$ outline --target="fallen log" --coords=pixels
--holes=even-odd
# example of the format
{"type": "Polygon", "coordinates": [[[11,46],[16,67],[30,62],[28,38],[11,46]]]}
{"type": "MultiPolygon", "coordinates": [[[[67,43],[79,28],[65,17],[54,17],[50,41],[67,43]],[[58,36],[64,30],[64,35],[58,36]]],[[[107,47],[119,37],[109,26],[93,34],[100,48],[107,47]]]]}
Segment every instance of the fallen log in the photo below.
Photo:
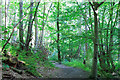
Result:
{"type": "Polygon", "coordinates": [[[22,70],[17,69],[13,67],[11,67],[9,68],[16,72],[20,74],[24,73],[23,72],[22,70]]]}

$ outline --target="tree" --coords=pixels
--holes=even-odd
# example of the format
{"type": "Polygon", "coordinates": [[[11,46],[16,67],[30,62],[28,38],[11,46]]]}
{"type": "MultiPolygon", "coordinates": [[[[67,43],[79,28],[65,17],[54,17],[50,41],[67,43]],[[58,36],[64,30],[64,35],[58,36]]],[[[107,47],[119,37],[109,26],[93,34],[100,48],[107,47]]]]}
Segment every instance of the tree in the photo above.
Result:
{"type": "MultiPolygon", "coordinates": [[[[86,6],[87,8],[87,3],[85,3],[85,16],[84,17],[86,18],[84,18],[86,22],[85,23],[85,33],[87,34],[88,29],[87,28],[87,17],[86,12],[87,14],[87,10],[86,6]]],[[[85,41],[85,51],[86,55],[88,55],[88,51],[87,53],[88,49],[88,47],[87,38],[85,41]]],[[[88,58],[87,56],[85,61],[85,57],[84,59],[84,63],[86,63],[86,61],[88,58]]]]}
{"type": "Polygon", "coordinates": [[[100,4],[97,2],[93,2],[93,5],[89,0],[89,3],[91,6],[93,10],[94,14],[94,37],[95,35],[94,39],[94,43],[93,41],[94,45],[94,51],[93,60],[92,71],[91,76],[92,78],[96,78],[97,76],[97,63],[98,49],[98,24],[97,17],[97,13],[99,6],[103,4],[105,2],[101,2],[100,4]]]}
{"type": "Polygon", "coordinates": [[[58,2],[57,11],[58,9],[57,16],[57,44],[58,56],[58,61],[61,62],[60,50],[59,41],[60,34],[59,33],[59,0],[58,2]]]}
{"type": "MultiPolygon", "coordinates": [[[[1,28],[2,24],[2,6],[0,6],[0,40],[2,37],[1,33],[2,35],[2,26],[1,28]]],[[[0,0],[0,5],[2,5],[2,0],[0,0]]]]}
{"type": "MultiPolygon", "coordinates": [[[[38,20],[36,15],[35,22],[35,46],[36,50],[38,46],[38,24],[37,26],[38,20]]],[[[36,5],[37,7],[37,3],[36,1],[36,5]]]]}
{"type": "Polygon", "coordinates": [[[25,45],[27,51],[29,48],[29,44],[32,39],[32,20],[33,14],[32,16],[33,8],[33,0],[31,0],[31,6],[30,10],[29,19],[28,29],[26,41],[26,47],[25,45]]]}
{"type": "MultiPolygon", "coordinates": [[[[120,65],[120,25],[118,25],[119,27],[118,27],[118,43],[119,43],[119,47],[118,47],[118,61],[120,65]]],[[[120,12],[118,12],[118,15],[120,15],[120,12]]],[[[120,20],[119,20],[119,24],[120,24],[120,20]]],[[[119,1],[119,4],[120,4],[120,1],[119,1]]],[[[119,19],[120,19],[120,16],[119,16],[119,19]]]]}
{"type": "MultiPolygon", "coordinates": [[[[2,32],[2,5],[1,7],[2,3],[2,0],[0,0],[0,40],[1,42],[2,34],[1,36],[2,32]]],[[[2,79],[2,74],[1,76],[2,72],[2,68],[0,71],[0,79],[2,79]]],[[[0,67],[3,67],[1,66],[2,64],[2,60],[0,60],[0,67]]],[[[0,59],[2,55],[0,53],[0,59]]]]}
{"type": "Polygon", "coordinates": [[[42,44],[43,40],[44,31],[45,23],[45,3],[44,1],[44,5],[43,16],[43,20],[42,27],[42,31],[40,43],[40,46],[44,45],[42,44]]]}
{"type": "Polygon", "coordinates": [[[6,41],[6,37],[7,29],[6,31],[7,25],[7,9],[6,4],[6,0],[5,1],[5,25],[4,32],[5,36],[4,34],[4,38],[6,41]]]}
{"type": "Polygon", "coordinates": [[[26,47],[25,45],[27,52],[29,48],[29,44],[32,39],[32,29],[33,23],[35,20],[37,13],[38,7],[40,3],[40,1],[38,1],[38,3],[36,7],[36,9],[34,15],[34,17],[32,14],[33,10],[33,2],[34,4],[33,0],[31,0],[31,7],[29,17],[30,15],[29,19],[30,18],[29,20],[28,29],[26,41],[26,47]],[[32,15],[33,17],[33,18],[32,20],[32,15]]]}
{"type": "MultiPolygon", "coordinates": [[[[11,43],[12,43],[12,45],[14,46],[15,43],[16,43],[16,36],[15,35],[16,34],[16,30],[13,32],[13,36],[12,36],[11,43]]],[[[16,11],[13,11],[14,13],[13,21],[14,23],[13,23],[14,27],[16,25],[16,11]]],[[[9,20],[9,21],[11,21],[9,20]]],[[[10,18],[9,18],[10,19],[10,18]]]]}
{"type": "MultiPolygon", "coordinates": [[[[103,34],[102,36],[103,32],[103,27],[105,26],[104,23],[104,19],[106,8],[106,6],[104,6],[103,9],[102,18],[102,22],[100,24],[100,17],[98,21],[99,25],[99,29],[102,29],[100,30],[99,31],[99,36],[100,34],[99,39],[99,52],[98,56],[101,68],[105,71],[106,67],[105,69],[106,66],[104,65],[106,65],[105,60],[104,56],[105,58],[105,51],[103,45],[104,43],[103,38],[103,34]]],[[[107,40],[109,38],[106,38],[106,42],[107,40]]],[[[108,45],[109,44],[105,45],[108,46],[108,45]]]]}
{"type": "MultiPolygon", "coordinates": [[[[20,49],[22,49],[23,51],[24,46],[23,45],[24,41],[23,43],[23,21],[21,21],[19,27],[19,35],[20,45],[20,49]]],[[[22,12],[23,6],[23,2],[24,1],[20,0],[19,5],[19,9],[20,15],[19,19],[21,20],[23,16],[23,10],[22,12]]]]}
{"type": "MultiPolygon", "coordinates": [[[[112,18],[113,20],[112,14],[113,16],[113,8],[111,8],[110,17],[110,28],[111,26],[110,31],[110,40],[108,52],[109,62],[108,60],[109,65],[108,63],[109,67],[111,63],[112,67],[113,68],[109,70],[112,70],[109,72],[113,72],[115,68],[115,66],[113,62],[112,55],[113,47],[112,49],[113,45],[113,33],[115,25],[113,25],[113,21],[112,18]]],[[[111,7],[113,7],[115,3],[113,1],[111,4],[111,7]]]]}

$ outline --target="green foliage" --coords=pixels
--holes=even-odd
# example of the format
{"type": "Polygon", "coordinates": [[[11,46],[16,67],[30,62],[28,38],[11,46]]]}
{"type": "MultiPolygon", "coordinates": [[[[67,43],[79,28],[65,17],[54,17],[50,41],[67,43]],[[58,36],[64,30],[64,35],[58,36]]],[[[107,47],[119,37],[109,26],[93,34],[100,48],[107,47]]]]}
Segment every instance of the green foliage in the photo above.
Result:
{"type": "Polygon", "coordinates": [[[26,54],[29,52],[30,54],[30,51],[27,52],[25,51],[21,51],[23,52],[19,53],[19,59],[25,62],[26,66],[27,68],[28,66],[28,70],[27,71],[38,77],[42,77],[42,76],[36,69],[43,66],[49,68],[54,68],[54,66],[51,62],[47,61],[44,60],[44,56],[46,55],[40,55],[43,54],[41,51],[37,52],[36,54],[32,53],[28,56],[26,54]]]}
{"type": "Polygon", "coordinates": [[[58,61],[58,59],[57,55],[52,55],[54,56],[49,56],[49,60],[54,61],[58,61]]]}
{"type": "Polygon", "coordinates": [[[42,60],[40,59],[38,54],[33,54],[35,55],[31,54],[30,56],[25,55],[28,53],[30,53],[30,51],[26,52],[27,51],[21,51],[23,52],[19,53],[19,59],[25,62],[25,63],[28,68],[28,70],[26,70],[34,75],[34,76],[41,77],[41,74],[38,72],[36,70],[38,63],[38,61],[42,60]]]}
{"type": "Polygon", "coordinates": [[[120,62],[116,61],[115,62],[115,67],[116,65],[115,70],[119,70],[120,68],[120,62]]]}
{"type": "Polygon", "coordinates": [[[80,61],[82,60],[73,60],[70,62],[63,61],[63,65],[64,64],[68,66],[79,68],[84,69],[82,70],[89,71],[90,73],[91,68],[86,65],[82,64],[84,63],[80,61]]]}
{"type": "Polygon", "coordinates": [[[8,65],[4,63],[2,63],[3,70],[7,70],[5,69],[9,68],[9,65],[8,65]]]}
{"type": "Polygon", "coordinates": [[[45,61],[43,65],[45,66],[43,67],[50,68],[54,68],[56,66],[53,64],[51,63],[53,62],[45,61]]]}
{"type": "Polygon", "coordinates": [[[104,71],[98,71],[98,75],[102,78],[114,78],[114,76],[110,73],[108,73],[104,71]]]}
{"type": "MultiPolygon", "coordinates": [[[[48,14],[47,13],[49,8],[47,4],[49,4],[50,3],[46,3],[46,8],[44,16],[45,16],[45,20],[46,20],[46,16],[48,15],[48,21],[46,21],[45,22],[44,35],[45,33],[44,38],[43,40],[49,45],[47,45],[52,54],[53,53],[55,52],[55,55],[53,55],[53,54],[49,56],[49,60],[54,61],[58,61],[57,52],[54,51],[57,51],[57,44],[61,45],[60,46],[60,50],[62,59],[64,64],[69,66],[81,68],[89,72],[91,68],[94,48],[94,43],[93,45],[94,37],[94,22],[93,11],[89,3],[80,3],[76,4],[76,2],[67,2],[60,3],[60,7],[59,14],[60,14],[59,18],[59,22],[60,30],[56,32],[57,11],[58,13],[57,7],[58,3],[57,2],[53,2],[53,6],[52,6],[49,14],[48,14]],[[57,42],[57,33],[60,33],[60,38],[59,43],[58,43],[57,42]],[[86,42],[88,45],[88,50],[84,49],[86,42]],[[85,58],[86,60],[86,65],[83,64],[83,59],[85,58]],[[71,60],[71,62],[65,61],[63,60],[71,60]],[[81,58],[80,60],[76,60],[77,58],[81,58]],[[80,50],[79,49],[79,45],[81,45],[80,50]],[[90,14],[91,12],[91,16],[90,18],[90,14]],[[85,27],[87,27],[87,31],[86,29],[85,27]],[[77,53],[80,52],[80,54],[77,53]],[[89,11],[90,8],[90,13],[89,11]]],[[[115,70],[118,70],[120,65],[117,60],[118,59],[119,49],[119,45],[120,41],[119,39],[118,20],[119,22],[118,17],[115,22],[115,20],[117,13],[117,9],[119,9],[118,4],[116,1],[114,6],[111,5],[114,5],[110,2],[106,2],[100,6],[98,12],[99,21],[98,24],[98,35],[99,39],[98,46],[98,54],[99,52],[102,56],[102,53],[100,53],[100,47],[106,54],[110,54],[110,55],[113,59],[114,64],[115,66],[115,70]],[[107,46],[113,50],[108,53],[106,48],[107,46]],[[113,41],[112,47],[111,48],[110,44],[111,41],[113,41]],[[113,40],[110,40],[111,36],[113,34],[113,40]],[[110,30],[112,30],[112,26],[114,26],[113,31],[110,30]],[[101,46],[103,43],[103,49],[101,46]],[[111,17],[111,15],[112,11],[113,13],[111,17]],[[108,39],[108,44],[107,42],[108,39]]],[[[41,62],[40,65],[44,64],[45,67],[54,67],[54,65],[43,59],[47,56],[41,51],[40,51],[35,54],[33,48],[26,52],[25,50],[21,51],[19,50],[19,46],[12,46],[11,44],[13,40],[12,39],[14,37],[16,37],[18,42],[19,42],[17,34],[19,27],[16,28],[14,32],[10,41],[9,42],[5,48],[6,50],[12,54],[12,56],[16,56],[16,54],[19,54],[19,59],[23,61],[25,61],[27,68],[28,66],[28,71],[35,75],[39,76],[39,74],[36,70],[37,67],[39,62],[41,62]],[[27,56],[25,55],[30,54],[27,56]]],[[[6,30],[5,27],[2,23],[0,26],[2,33],[0,31],[0,35],[1,33],[3,39],[5,35],[6,34],[6,40],[0,40],[0,51],[7,40],[9,36],[12,31],[14,25],[18,22],[19,22],[19,15],[20,17],[19,10],[19,2],[14,2],[16,1],[12,0],[8,6],[7,5],[8,10],[7,17],[7,24],[6,30]],[[4,30],[8,31],[4,34],[4,30]]],[[[36,5],[35,7],[35,3],[33,7],[33,12],[30,12],[30,9],[26,10],[30,3],[23,0],[23,15],[27,15],[27,16],[24,20],[23,18],[24,42],[25,42],[27,30],[26,26],[28,26],[29,17],[29,13],[32,13],[34,16],[36,5]]],[[[37,13],[38,15],[36,16],[38,20],[36,26],[36,22],[33,26],[34,27],[38,26],[38,32],[39,32],[44,28],[42,28],[43,22],[43,10],[44,4],[40,3],[41,8],[39,8],[37,13]]],[[[99,72],[97,73],[103,77],[110,77],[111,75],[112,74],[108,73],[101,71],[103,69],[99,66],[100,62],[98,62],[99,72]]],[[[101,58],[106,60],[111,58],[106,55],[102,57],[101,58]]],[[[32,33],[33,40],[31,42],[35,41],[34,40],[34,29],[32,33]]],[[[2,8],[6,7],[4,5],[0,5],[1,9],[2,8]]],[[[5,10],[2,10],[2,15],[4,15],[5,10]]],[[[5,22],[4,18],[0,20],[5,22]]],[[[4,56],[3,59],[7,59],[4,56]]]]}

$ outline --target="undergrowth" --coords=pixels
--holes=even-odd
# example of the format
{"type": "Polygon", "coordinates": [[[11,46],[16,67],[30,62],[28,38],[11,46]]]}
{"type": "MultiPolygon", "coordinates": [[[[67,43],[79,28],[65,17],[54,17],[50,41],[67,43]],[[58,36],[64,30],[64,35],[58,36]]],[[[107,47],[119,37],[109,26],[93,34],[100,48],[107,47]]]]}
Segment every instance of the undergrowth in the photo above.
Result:
{"type": "MultiPolygon", "coordinates": [[[[50,62],[48,60],[44,60],[44,56],[45,58],[44,54],[42,57],[42,53],[39,49],[39,52],[35,53],[34,52],[32,48],[28,51],[24,50],[20,51],[20,48],[17,46],[13,46],[9,44],[8,44],[5,49],[5,50],[11,54],[12,56],[16,56],[16,54],[20,55],[18,56],[18,60],[22,61],[26,64],[23,66],[27,68],[28,69],[24,71],[28,72],[37,77],[42,77],[41,72],[40,74],[37,70],[37,68],[41,67],[54,68],[54,65],[50,62]],[[29,55],[26,55],[27,54],[29,55]]],[[[4,65],[3,63],[3,67],[8,68],[8,65],[4,65]]],[[[3,47],[1,46],[0,46],[1,49],[3,47]]],[[[1,42],[0,43],[1,44],[3,45],[1,42]]]]}
{"type": "Polygon", "coordinates": [[[27,71],[31,73],[35,76],[39,77],[43,77],[42,76],[36,69],[40,67],[54,68],[54,65],[50,62],[47,60],[43,61],[45,60],[43,60],[44,56],[40,56],[39,54],[42,54],[41,51],[37,52],[36,54],[32,53],[28,56],[24,55],[29,52],[22,51],[19,57],[19,59],[20,59],[25,62],[28,69],[27,71]]]}
{"type": "Polygon", "coordinates": [[[80,68],[86,71],[90,72],[91,69],[87,66],[83,64],[84,63],[79,60],[71,60],[71,62],[65,61],[62,62],[63,64],[68,66],[73,67],[80,68]]]}

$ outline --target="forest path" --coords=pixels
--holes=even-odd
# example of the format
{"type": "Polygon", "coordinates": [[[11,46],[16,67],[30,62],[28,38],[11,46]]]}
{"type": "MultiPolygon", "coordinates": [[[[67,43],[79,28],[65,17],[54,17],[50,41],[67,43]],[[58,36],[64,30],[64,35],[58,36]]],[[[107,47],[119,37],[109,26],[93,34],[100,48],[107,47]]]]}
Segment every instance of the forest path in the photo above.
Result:
{"type": "Polygon", "coordinates": [[[49,77],[52,78],[88,78],[89,76],[89,72],[87,72],[81,69],[77,68],[69,67],[62,64],[60,64],[57,62],[53,62],[53,64],[57,67],[59,68],[54,70],[50,73],[49,77]]]}

